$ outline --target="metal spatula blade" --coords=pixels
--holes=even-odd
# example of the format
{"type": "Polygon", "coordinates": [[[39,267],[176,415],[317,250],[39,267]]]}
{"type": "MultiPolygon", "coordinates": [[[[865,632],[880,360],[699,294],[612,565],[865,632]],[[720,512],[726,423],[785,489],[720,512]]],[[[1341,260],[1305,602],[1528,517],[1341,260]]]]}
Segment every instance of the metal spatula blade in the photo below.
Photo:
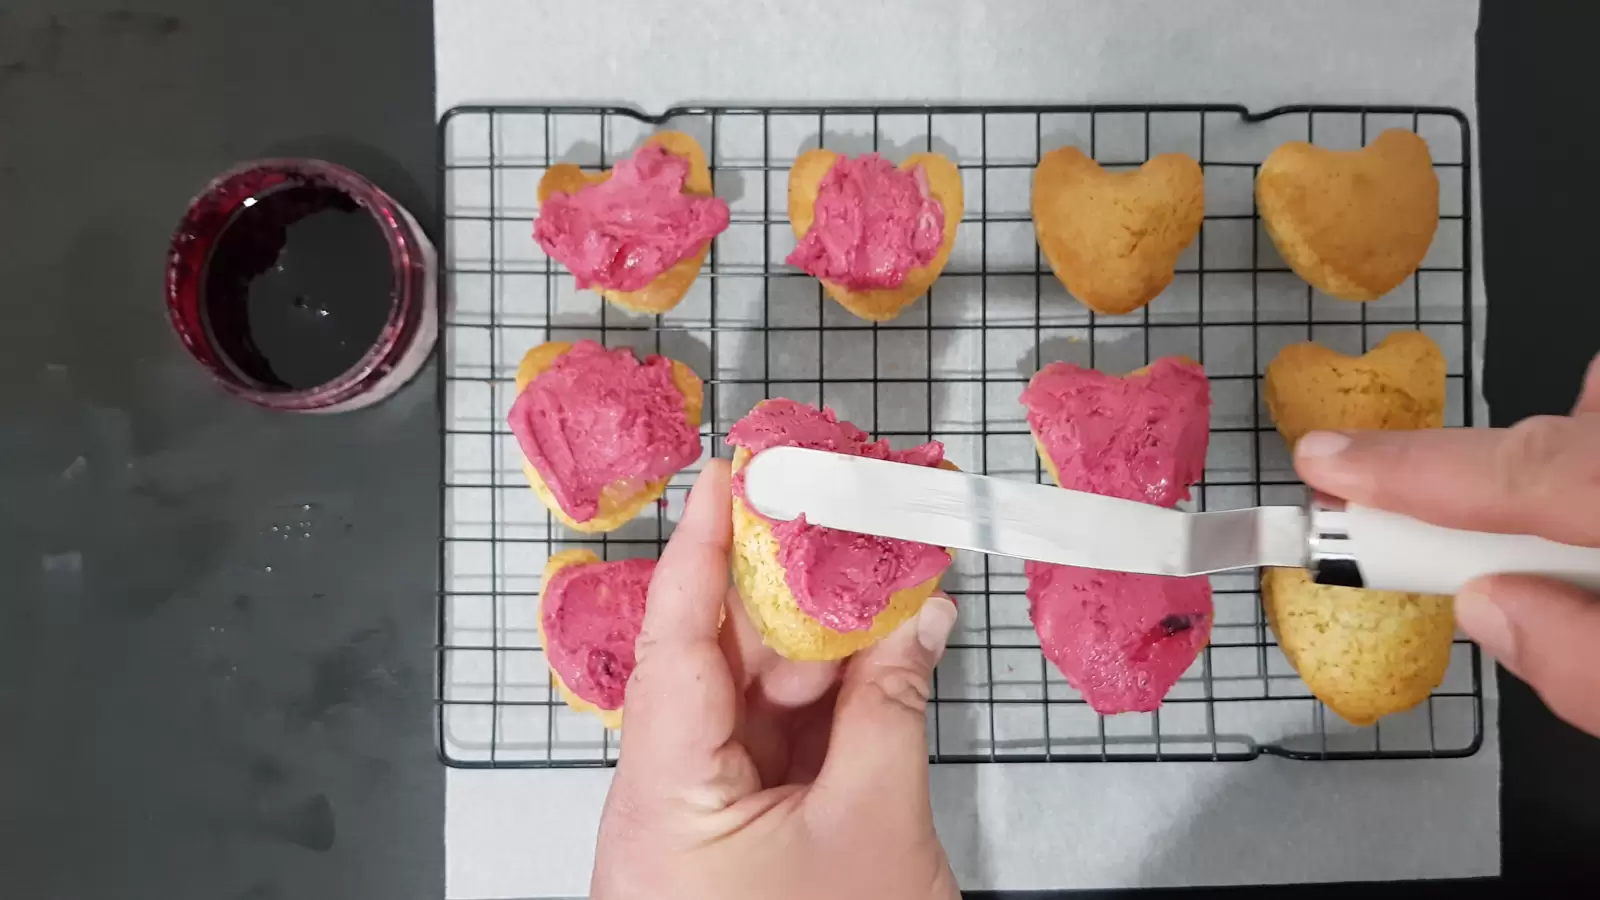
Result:
{"type": "Polygon", "coordinates": [[[1269,507],[1191,514],[1120,499],[1012,480],[796,448],[774,448],[756,455],[745,471],[745,499],[759,514],[781,521],[804,515],[809,523],[855,532],[1005,556],[1091,568],[1170,576],[1205,574],[1264,565],[1299,566],[1307,564],[1306,512],[1294,507],[1269,507]]]}
{"type": "Polygon", "coordinates": [[[1024,482],[795,448],[775,448],[758,453],[745,470],[745,498],[758,513],[779,521],[804,515],[810,524],[979,552],[1090,568],[1168,576],[1196,575],[1265,566],[1308,567],[1320,583],[1420,593],[1454,593],[1475,576],[1502,573],[1536,574],[1600,591],[1600,548],[1566,545],[1527,535],[1494,534],[1445,528],[1386,511],[1344,504],[1253,508],[1191,514],[1129,501],[1024,482]]]}

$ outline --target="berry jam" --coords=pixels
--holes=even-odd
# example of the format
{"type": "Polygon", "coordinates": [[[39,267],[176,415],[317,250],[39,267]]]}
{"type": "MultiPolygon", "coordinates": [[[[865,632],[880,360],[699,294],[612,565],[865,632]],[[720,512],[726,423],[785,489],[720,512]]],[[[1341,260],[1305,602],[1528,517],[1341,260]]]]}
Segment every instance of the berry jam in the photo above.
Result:
{"type": "Polygon", "coordinates": [[[223,388],[255,404],[288,412],[329,413],[360,409],[390,396],[422,369],[437,337],[436,254],[416,220],[388,194],[352,170],[315,159],[270,159],[242,165],[215,178],[190,205],[169,246],[166,274],[167,313],[184,348],[223,388]]]}
{"type": "Polygon", "coordinates": [[[308,390],[328,383],[354,368],[379,340],[394,305],[394,274],[389,245],[378,221],[348,195],[331,187],[311,185],[279,188],[241,207],[223,227],[204,265],[200,312],[208,337],[227,365],[242,378],[266,390],[308,390]]]}

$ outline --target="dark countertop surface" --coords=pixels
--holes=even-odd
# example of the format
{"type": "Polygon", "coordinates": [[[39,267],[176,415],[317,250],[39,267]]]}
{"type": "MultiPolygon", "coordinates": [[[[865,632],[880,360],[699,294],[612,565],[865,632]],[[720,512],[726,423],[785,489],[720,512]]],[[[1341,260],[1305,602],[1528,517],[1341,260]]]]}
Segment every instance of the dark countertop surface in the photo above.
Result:
{"type": "MultiPolygon", "coordinates": [[[[368,173],[426,222],[435,216],[431,6],[354,0],[56,2],[8,0],[0,11],[0,295],[9,314],[0,341],[0,898],[253,900],[441,898],[444,770],[433,757],[431,708],[438,448],[431,368],[397,398],[365,412],[325,418],[275,415],[226,398],[182,353],[161,314],[160,283],[164,244],[186,201],[211,175],[242,159],[280,154],[324,156],[368,173]]],[[[1486,1],[1480,40],[1480,106],[1486,275],[1491,301],[1485,385],[1495,424],[1566,409],[1600,334],[1590,262],[1600,182],[1568,174],[1596,157],[1588,132],[1600,106],[1590,71],[1593,8],[1486,1]]],[[[1502,678],[1505,879],[1524,885],[1600,873],[1600,744],[1556,722],[1518,682],[1502,678]]],[[[1500,894],[1504,882],[1380,887],[1380,896],[1500,894]]],[[[1340,896],[1344,888],[1296,888],[1294,896],[1340,896]]]]}

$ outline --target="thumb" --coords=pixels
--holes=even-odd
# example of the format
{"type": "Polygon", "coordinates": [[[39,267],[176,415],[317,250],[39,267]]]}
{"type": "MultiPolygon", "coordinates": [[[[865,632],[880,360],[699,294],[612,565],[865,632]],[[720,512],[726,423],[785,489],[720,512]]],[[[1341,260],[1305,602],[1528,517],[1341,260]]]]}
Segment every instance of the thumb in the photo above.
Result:
{"type": "Polygon", "coordinates": [[[1455,602],[1458,626],[1503,665],[1531,685],[1558,716],[1591,734],[1600,735],[1600,668],[1592,664],[1596,648],[1600,646],[1600,599],[1566,584],[1532,577],[1503,575],[1478,579],[1465,586],[1455,602]]]}
{"type": "Polygon", "coordinates": [[[943,593],[934,593],[917,613],[889,636],[849,660],[839,690],[827,756],[815,782],[811,796],[837,810],[859,810],[862,797],[881,798],[874,806],[875,817],[910,816],[912,825],[932,819],[928,783],[926,712],[935,666],[941,657],[957,614],[955,604],[943,593]]]}

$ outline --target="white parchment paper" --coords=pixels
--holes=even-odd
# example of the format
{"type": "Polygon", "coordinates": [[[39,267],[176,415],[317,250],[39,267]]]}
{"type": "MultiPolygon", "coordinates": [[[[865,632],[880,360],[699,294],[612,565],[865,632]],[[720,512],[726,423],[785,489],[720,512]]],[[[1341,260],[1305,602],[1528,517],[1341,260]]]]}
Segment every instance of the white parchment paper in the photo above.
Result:
{"type": "MultiPolygon", "coordinates": [[[[1189,2],[1182,0],[1131,2],[868,0],[530,3],[513,0],[441,0],[435,5],[439,111],[464,103],[622,103],[654,112],[679,104],[802,103],[1239,102],[1256,109],[1291,103],[1391,103],[1453,105],[1475,118],[1473,39],[1478,5],[1470,2],[1189,2]]],[[[1499,867],[1497,708],[1490,696],[1485,747],[1468,760],[1326,763],[984,765],[935,767],[933,783],[937,824],[963,887],[1026,889],[1453,877],[1497,874],[1499,867]]],[[[447,896],[456,900],[583,895],[608,771],[450,771],[446,785],[447,896]]]]}

